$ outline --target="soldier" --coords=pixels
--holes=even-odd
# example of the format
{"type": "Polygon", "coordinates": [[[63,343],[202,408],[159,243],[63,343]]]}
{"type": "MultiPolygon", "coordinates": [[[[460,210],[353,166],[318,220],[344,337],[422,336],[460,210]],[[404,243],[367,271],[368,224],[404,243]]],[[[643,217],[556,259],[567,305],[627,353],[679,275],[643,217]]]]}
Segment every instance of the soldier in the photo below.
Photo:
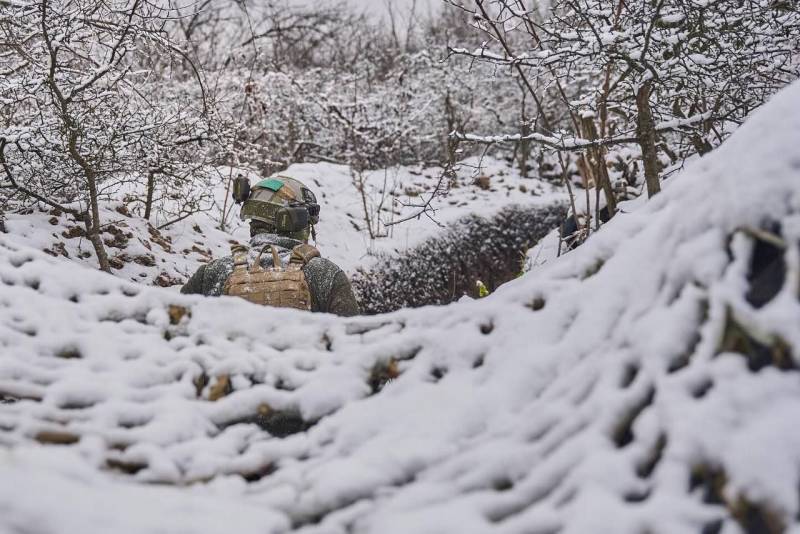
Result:
{"type": "Polygon", "coordinates": [[[235,295],[259,304],[295,308],[347,316],[358,315],[358,306],[349,281],[344,272],[332,262],[321,257],[316,248],[307,244],[310,232],[318,221],[320,208],[313,193],[300,182],[292,178],[281,176],[260,181],[251,190],[249,181],[241,176],[234,179],[233,196],[236,203],[243,203],[240,215],[242,219],[250,219],[250,247],[232,246],[232,256],[215,260],[200,267],[180,291],[185,294],[202,294],[208,296],[235,295]]]}

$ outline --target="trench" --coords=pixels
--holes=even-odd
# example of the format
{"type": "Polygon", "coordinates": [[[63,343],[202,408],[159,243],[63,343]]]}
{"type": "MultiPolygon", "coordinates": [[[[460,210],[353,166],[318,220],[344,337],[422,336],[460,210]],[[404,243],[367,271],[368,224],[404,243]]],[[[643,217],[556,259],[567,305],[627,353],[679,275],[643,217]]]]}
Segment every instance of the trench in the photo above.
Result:
{"type": "Polygon", "coordinates": [[[363,314],[385,313],[404,308],[447,304],[467,295],[474,298],[478,296],[476,281],[480,280],[491,291],[520,275],[526,251],[564,220],[567,209],[565,205],[554,204],[547,206],[530,206],[510,205],[489,218],[473,215],[466,216],[447,226],[443,232],[402,253],[384,257],[369,269],[360,269],[352,277],[352,284],[363,314]]]}

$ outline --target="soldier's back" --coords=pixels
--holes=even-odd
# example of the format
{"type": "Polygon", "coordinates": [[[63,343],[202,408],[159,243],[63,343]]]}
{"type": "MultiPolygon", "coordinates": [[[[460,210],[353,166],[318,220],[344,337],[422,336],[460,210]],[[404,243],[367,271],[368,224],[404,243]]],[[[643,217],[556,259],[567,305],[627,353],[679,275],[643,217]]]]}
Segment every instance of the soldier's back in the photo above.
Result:
{"type": "MultiPolygon", "coordinates": [[[[322,312],[345,316],[350,316],[359,314],[357,302],[346,274],[335,264],[328,259],[317,256],[309,259],[301,268],[310,293],[310,310],[316,312],[322,312]]],[[[189,294],[200,294],[208,296],[220,296],[224,294],[226,284],[234,271],[234,260],[232,255],[209,262],[202,266],[198,270],[182,288],[180,293],[189,294]]],[[[258,265],[263,269],[268,269],[273,266],[273,254],[262,254],[258,265]]],[[[284,266],[291,257],[292,250],[278,245],[278,253],[284,266]]],[[[258,253],[251,248],[249,255],[250,262],[255,262],[258,253]]]]}

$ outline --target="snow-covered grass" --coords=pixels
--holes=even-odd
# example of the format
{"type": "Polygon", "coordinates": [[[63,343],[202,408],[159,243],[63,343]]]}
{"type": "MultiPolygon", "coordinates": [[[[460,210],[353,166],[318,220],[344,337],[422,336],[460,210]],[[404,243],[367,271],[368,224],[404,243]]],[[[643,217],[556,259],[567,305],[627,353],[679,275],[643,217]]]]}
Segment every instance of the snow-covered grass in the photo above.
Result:
{"type": "Polygon", "coordinates": [[[669,180],[658,197],[614,219],[581,247],[504,286],[487,298],[366,318],[343,318],[256,307],[231,298],[202,299],[144,287],[54,259],[0,237],[0,390],[7,402],[0,405],[0,530],[8,532],[161,532],[450,533],[588,533],[798,531],[800,464],[800,382],[795,369],[800,361],[800,160],[800,83],[775,96],[720,148],[669,180]],[[774,232],[779,223],[784,271],[778,293],[758,308],[746,300],[754,237],[760,228],[774,232]],[[308,430],[278,437],[290,425],[308,430]]]}

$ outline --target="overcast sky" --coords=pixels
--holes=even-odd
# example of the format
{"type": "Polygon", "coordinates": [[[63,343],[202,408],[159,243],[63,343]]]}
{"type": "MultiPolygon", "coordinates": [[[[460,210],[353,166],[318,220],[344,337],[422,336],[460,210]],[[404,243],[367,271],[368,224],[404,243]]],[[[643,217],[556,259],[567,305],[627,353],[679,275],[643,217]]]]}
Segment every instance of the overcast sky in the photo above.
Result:
{"type": "MultiPolygon", "coordinates": [[[[396,17],[398,17],[402,20],[407,20],[410,13],[414,5],[414,0],[344,0],[358,10],[384,20],[388,19],[389,5],[391,5],[396,17]]],[[[416,12],[418,16],[425,17],[434,13],[442,7],[442,0],[416,0],[416,12]]],[[[318,5],[327,1],[325,0],[290,0],[298,5],[318,5]]],[[[329,2],[334,3],[338,0],[327,0],[329,2]]]]}
{"type": "MultiPolygon", "coordinates": [[[[413,6],[414,0],[348,0],[349,3],[369,13],[379,16],[385,16],[388,12],[388,3],[393,4],[395,12],[405,14],[409,13],[413,6]]],[[[416,8],[419,15],[426,15],[433,10],[438,9],[441,5],[441,0],[416,0],[416,8]]]]}

